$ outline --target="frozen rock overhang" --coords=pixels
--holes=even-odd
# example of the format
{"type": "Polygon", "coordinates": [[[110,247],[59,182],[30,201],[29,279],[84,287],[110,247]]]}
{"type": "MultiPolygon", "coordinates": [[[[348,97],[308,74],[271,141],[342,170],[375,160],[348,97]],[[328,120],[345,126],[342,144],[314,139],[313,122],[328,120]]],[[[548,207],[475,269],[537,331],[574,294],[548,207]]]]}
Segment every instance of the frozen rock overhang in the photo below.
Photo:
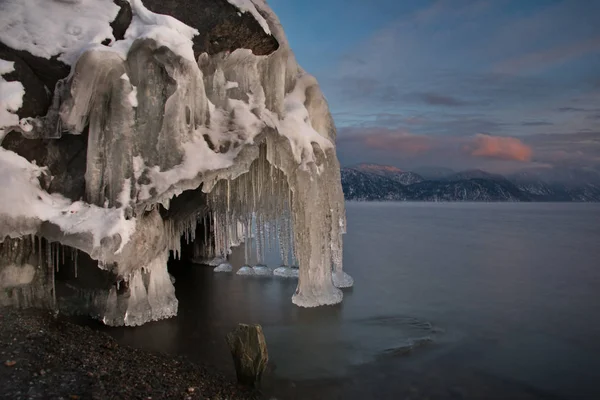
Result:
{"type": "Polygon", "coordinates": [[[211,0],[185,2],[178,12],[158,1],[120,0],[56,0],[43,2],[55,19],[39,20],[38,0],[2,2],[0,22],[0,56],[13,60],[0,65],[7,73],[20,66],[18,75],[11,78],[13,90],[10,104],[1,104],[8,116],[0,121],[2,144],[0,151],[0,235],[13,238],[33,234],[86,252],[102,267],[129,283],[130,299],[125,305],[112,290],[101,319],[110,324],[134,325],[175,314],[177,306],[165,266],[169,251],[179,254],[182,235],[194,242],[198,220],[209,220],[211,253],[225,256],[230,246],[249,238],[252,223],[256,225],[255,237],[259,254],[269,240],[279,239],[283,258],[293,257],[299,263],[299,283],[292,302],[307,307],[339,303],[343,297],[332,275],[342,276],[342,235],[345,231],[345,210],[338,162],[335,151],[335,126],[316,80],[297,65],[278,20],[263,0],[211,0]],[[39,75],[41,59],[70,66],[70,74],[56,82],[51,100],[35,90],[53,80],[39,75]],[[11,25],[6,12],[16,14],[11,25]],[[99,17],[91,24],[88,20],[95,12],[99,17]],[[182,17],[154,13],[151,9],[182,17]]]}

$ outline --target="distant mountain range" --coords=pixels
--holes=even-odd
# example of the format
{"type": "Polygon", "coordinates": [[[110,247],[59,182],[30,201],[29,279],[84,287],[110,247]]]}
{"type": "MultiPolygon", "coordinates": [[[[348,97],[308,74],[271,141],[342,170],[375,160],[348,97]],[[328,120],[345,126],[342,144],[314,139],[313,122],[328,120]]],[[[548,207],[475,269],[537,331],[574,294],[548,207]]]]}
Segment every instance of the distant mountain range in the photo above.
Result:
{"type": "Polygon", "coordinates": [[[456,171],[446,168],[428,167],[407,171],[391,166],[372,164],[362,164],[347,168],[342,168],[341,173],[343,191],[347,200],[374,201],[524,201],[600,202],[600,173],[593,170],[577,169],[533,169],[506,176],[490,173],[480,170],[456,171]]]}

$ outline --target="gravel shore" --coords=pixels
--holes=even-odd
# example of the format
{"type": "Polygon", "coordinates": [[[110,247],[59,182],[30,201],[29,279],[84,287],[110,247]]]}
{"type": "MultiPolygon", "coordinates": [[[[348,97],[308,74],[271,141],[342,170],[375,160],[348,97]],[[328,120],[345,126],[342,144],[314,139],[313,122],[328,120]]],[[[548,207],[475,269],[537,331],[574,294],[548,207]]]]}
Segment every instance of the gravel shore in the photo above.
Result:
{"type": "Polygon", "coordinates": [[[47,311],[0,308],[0,399],[258,399],[259,394],[240,386],[207,367],[195,364],[183,358],[149,352],[132,348],[120,346],[109,335],[70,322],[47,311]]]}

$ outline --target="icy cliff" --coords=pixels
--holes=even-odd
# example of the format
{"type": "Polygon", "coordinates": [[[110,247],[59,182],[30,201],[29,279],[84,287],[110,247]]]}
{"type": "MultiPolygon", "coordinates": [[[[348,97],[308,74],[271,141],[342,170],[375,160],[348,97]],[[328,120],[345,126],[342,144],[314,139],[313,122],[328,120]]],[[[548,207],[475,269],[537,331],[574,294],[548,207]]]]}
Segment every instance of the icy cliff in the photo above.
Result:
{"type": "MultiPolygon", "coordinates": [[[[341,302],[343,293],[337,288],[352,283],[342,270],[342,235],[345,231],[345,212],[335,145],[335,128],[325,100],[315,79],[298,66],[277,18],[263,0],[205,0],[171,5],[152,0],[44,0],[5,0],[0,3],[0,234],[0,269],[26,268],[27,278],[34,263],[36,273],[52,278],[68,252],[76,265],[79,252],[88,264],[103,270],[105,285],[85,292],[88,311],[110,325],[136,325],[177,314],[177,301],[166,267],[170,252],[177,258],[188,243],[203,255],[226,256],[230,247],[250,237],[252,230],[259,263],[265,250],[278,240],[284,265],[292,258],[299,263],[299,283],[292,299],[295,304],[310,307],[341,302]],[[28,249],[27,256],[16,259],[13,249],[28,249]]],[[[19,297],[23,283],[12,285],[0,300],[19,297]]],[[[40,289],[55,297],[54,282],[40,289]]]]}

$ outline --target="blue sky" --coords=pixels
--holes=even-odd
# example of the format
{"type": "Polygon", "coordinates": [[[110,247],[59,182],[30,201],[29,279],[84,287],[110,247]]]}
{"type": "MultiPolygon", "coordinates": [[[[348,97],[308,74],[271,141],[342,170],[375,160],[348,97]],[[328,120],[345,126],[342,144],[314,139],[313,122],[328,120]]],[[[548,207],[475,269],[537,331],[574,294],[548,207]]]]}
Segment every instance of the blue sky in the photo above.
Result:
{"type": "Polygon", "coordinates": [[[408,169],[423,165],[437,165],[458,168],[481,168],[501,172],[525,168],[545,168],[564,165],[600,168],[600,0],[516,0],[469,1],[457,0],[435,1],[413,0],[332,0],[310,1],[268,0],[280,19],[299,62],[305,70],[317,77],[327,98],[338,129],[338,154],[343,165],[365,162],[385,163],[408,169]]]}

